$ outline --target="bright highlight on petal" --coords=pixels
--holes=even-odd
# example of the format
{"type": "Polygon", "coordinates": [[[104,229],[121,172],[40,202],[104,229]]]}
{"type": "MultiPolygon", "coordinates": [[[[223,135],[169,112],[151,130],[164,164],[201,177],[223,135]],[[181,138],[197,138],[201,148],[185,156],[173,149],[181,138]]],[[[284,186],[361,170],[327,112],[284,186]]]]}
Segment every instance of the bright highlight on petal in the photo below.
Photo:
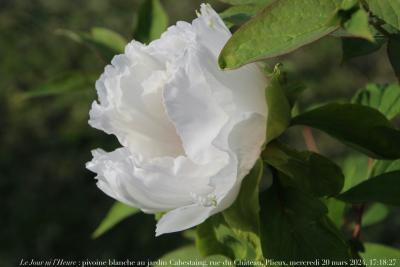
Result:
{"type": "Polygon", "coordinates": [[[93,127],[116,136],[123,147],[108,153],[99,149],[93,151],[93,159],[86,167],[97,174],[98,187],[109,196],[129,205],[137,207],[148,213],[166,212],[157,225],[156,235],[184,230],[201,223],[210,216],[227,208],[233,203],[239,191],[242,179],[250,171],[258,157],[265,139],[267,110],[264,93],[266,80],[257,64],[250,64],[237,70],[221,71],[216,63],[219,53],[231,34],[215,11],[208,5],[202,4],[198,18],[191,23],[179,22],[170,28],[158,39],[146,46],[133,40],[125,49],[125,53],[115,57],[96,83],[99,102],[93,102],[89,123],[93,127]]]}

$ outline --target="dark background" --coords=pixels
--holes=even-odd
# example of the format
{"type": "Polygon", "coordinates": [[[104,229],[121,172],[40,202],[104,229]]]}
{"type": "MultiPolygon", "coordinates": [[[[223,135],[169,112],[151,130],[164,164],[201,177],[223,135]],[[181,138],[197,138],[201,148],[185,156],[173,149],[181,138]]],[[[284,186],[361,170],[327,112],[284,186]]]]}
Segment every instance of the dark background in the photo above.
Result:
{"type": "MultiPolygon", "coordinates": [[[[106,27],[120,33],[129,41],[132,37],[139,0],[0,0],[0,266],[14,266],[23,258],[49,259],[59,257],[69,259],[156,259],[164,253],[189,242],[179,233],[154,238],[155,223],[153,216],[141,214],[129,218],[98,239],[93,240],[89,237],[114,201],[95,187],[94,174],[85,169],[84,164],[91,159],[90,150],[99,147],[110,150],[118,146],[114,138],[89,127],[87,123],[90,103],[96,98],[94,86],[79,91],[53,96],[25,99],[24,94],[53,78],[74,71],[100,74],[106,64],[88,49],[54,33],[59,28],[88,32],[94,26],[106,27]]],[[[370,82],[386,83],[396,81],[383,49],[370,56],[341,63],[341,40],[329,37],[280,59],[287,68],[307,84],[308,88],[300,100],[300,108],[319,102],[348,99],[359,88],[370,82]]],[[[382,224],[366,228],[362,238],[400,247],[400,224],[399,211],[392,208],[389,216],[382,224]]],[[[170,18],[170,24],[174,24],[176,20],[192,20],[201,1],[166,0],[162,2],[170,18]]],[[[334,157],[339,163],[349,151],[337,142],[315,131],[321,153],[334,157]]],[[[300,129],[290,130],[288,137],[297,147],[304,148],[300,129]]],[[[226,7],[215,1],[209,1],[218,11],[226,7]]]]}

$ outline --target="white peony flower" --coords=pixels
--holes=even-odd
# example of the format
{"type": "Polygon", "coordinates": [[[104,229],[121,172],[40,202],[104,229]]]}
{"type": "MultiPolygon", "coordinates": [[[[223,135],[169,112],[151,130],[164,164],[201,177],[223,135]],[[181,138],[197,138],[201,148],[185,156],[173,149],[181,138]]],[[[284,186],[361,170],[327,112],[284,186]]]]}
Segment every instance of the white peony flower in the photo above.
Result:
{"type": "Polygon", "coordinates": [[[93,102],[89,123],[93,127],[116,136],[123,147],[109,153],[99,149],[93,151],[93,159],[86,167],[97,174],[97,186],[108,195],[126,204],[139,208],[147,213],[167,212],[157,223],[156,235],[183,230],[201,223],[210,216],[227,208],[233,203],[238,193],[242,179],[250,170],[259,156],[265,139],[267,110],[265,95],[266,80],[257,64],[250,64],[237,70],[221,71],[216,63],[219,53],[231,34],[215,11],[209,5],[201,4],[201,13],[192,23],[180,22],[168,29],[160,38],[147,45],[134,41],[127,45],[124,54],[115,57],[96,83],[99,103],[93,102]]]}

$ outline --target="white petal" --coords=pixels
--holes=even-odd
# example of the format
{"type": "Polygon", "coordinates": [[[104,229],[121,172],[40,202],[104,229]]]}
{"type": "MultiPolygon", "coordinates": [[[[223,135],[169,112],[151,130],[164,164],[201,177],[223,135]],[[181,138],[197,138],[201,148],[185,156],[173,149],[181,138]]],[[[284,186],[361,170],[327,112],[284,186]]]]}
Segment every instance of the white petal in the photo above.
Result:
{"type": "Polygon", "coordinates": [[[88,169],[96,173],[97,173],[98,185],[100,189],[110,196],[126,204],[137,207],[145,211],[152,212],[156,212],[168,210],[175,208],[177,204],[176,199],[163,199],[161,195],[157,198],[149,194],[148,190],[143,183],[133,175],[133,168],[128,150],[124,148],[120,148],[110,153],[107,153],[101,150],[97,150],[93,151],[93,160],[85,165],[88,169]]]}
{"type": "Polygon", "coordinates": [[[259,157],[261,152],[261,148],[265,141],[266,137],[266,118],[260,114],[254,113],[246,113],[243,120],[236,124],[232,130],[229,136],[229,145],[231,150],[233,150],[238,160],[239,164],[238,169],[239,167],[238,179],[242,179],[252,168],[259,157]]]}
{"type": "Polygon", "coordinates": [[[121,144],[128,147],[134,152],[138,153],[145,157],[163,156],[166,155],[177,156],[183,154],[182,146],[173,126],[166,117],[162,102],[161,92],[166,79],[165,74],[161,70],[165,68],[164,63],[160,62],[149,53],[146,49],[134,42],[126,48],[127,55],[119,55],[114,58],[111,65],[107,66],[104,73],[96,83],[96,87],[98,92],[100,103],[93,103],[90,113],[90,117],[89,124],[93,127],[100,129],[110,134],[115,134],[118,138],[121,144]]]}
{"type": "Polygon", "coordinates": [[[169,212],[162,216],[157,225],[156,232],[156,236],[163,235],[161,234],[175,232],[185,230],[201,223],[205,221],[210,215],[213,209],[212,207],[204,207],[197,205],[193,205],[189,206],[183,207],[169,212]]]}
{"type": "MultiPolygon", "coordinates": [[[[184,69],[180,68],[175,72],[174,80],[167,84],[164,93],[164,101],[166,110],[169,117],[172,121],[181,139],[186,153],[190,158],[199,163],[204,163],[208,161],[219,152],[210,145],[216,137],[228,119],[226,114],[213,97],[213,93],[208,86],[208,84],[201,75],[195,77],[190,73],[185,73],[184,69]]],[[[222,154],[217,157],[223,157],[222,154]]]]}
{"type": "Polygon", "coordinates": [[[168,211],[183,206],[190,205],[197,202],[192,195],[206,195],[211,193],[215,189],[210,185],[210,177],[214,176],[227,163],[215,161],[205,165],[199,165],[195,164],[186,157],[170,158],[171,157],[158,158],[151,161],[144,161],[135,157],[130,154],[129,150],[121,148],[109,153],[99,150],[93,151],[93,160],[86,165],[88,169],[98,174],[98,187],[108,195],[120,201],[139,208],[147,212],[153,212],[168,211]]]}
{"type": "Polygon", "coordinates": [[[231,35],[231,33],[217,13],[215,12],[209,4],[202,4],[200,9],[200,13],[198,18],[194,20],[192,24],[195,31],[198,37],[198,41],[203,45],[213,52],[213,54],[217,56],[231,35]]]}

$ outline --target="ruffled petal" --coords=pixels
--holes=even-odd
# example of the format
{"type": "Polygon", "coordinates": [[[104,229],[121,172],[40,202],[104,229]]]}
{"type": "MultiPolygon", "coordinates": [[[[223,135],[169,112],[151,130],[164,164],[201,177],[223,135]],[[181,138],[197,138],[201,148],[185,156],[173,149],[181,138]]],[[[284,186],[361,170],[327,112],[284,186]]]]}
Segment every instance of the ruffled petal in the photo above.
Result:
{"type": "Polygon", "coordinates": [[[147,212],[153,212],[167,211],[200,202],[197,198],[211,193],[215,190],[210,184],[210,178],[220,171],[227,163],[218,161],[212,162],[206,165],[197,165],[187,158],[182,156],[175,158],[168,157],[158,158],[148,161],[144,161],[131,155],[129,150],[121,148],[109,153],[99,149],[93,151],[93,160],[85,165],[88,169],[98,174],[96,178],[100,189],[110,196],[129,205],[137,207],[147,212]]]}
{"type": "Polygon", "coordinates": [[[157,156],[176,156],[181,155],[183,151],[181,143],[173,126],[166,117],[162,102],[161,92],[167,78],[165,72],[165,64],[154,57],[141,45],[135,42],[131,42],[126,49],[126,54],[114,57],[112,64],[106,67],[105,71],[96,83],[100,103],[94,102],[91,109],[89,123],[92,127],[100,129],[107,133],[116,135],[123,146],[129,147],[131,151],[149,158],[157,156]]]}

